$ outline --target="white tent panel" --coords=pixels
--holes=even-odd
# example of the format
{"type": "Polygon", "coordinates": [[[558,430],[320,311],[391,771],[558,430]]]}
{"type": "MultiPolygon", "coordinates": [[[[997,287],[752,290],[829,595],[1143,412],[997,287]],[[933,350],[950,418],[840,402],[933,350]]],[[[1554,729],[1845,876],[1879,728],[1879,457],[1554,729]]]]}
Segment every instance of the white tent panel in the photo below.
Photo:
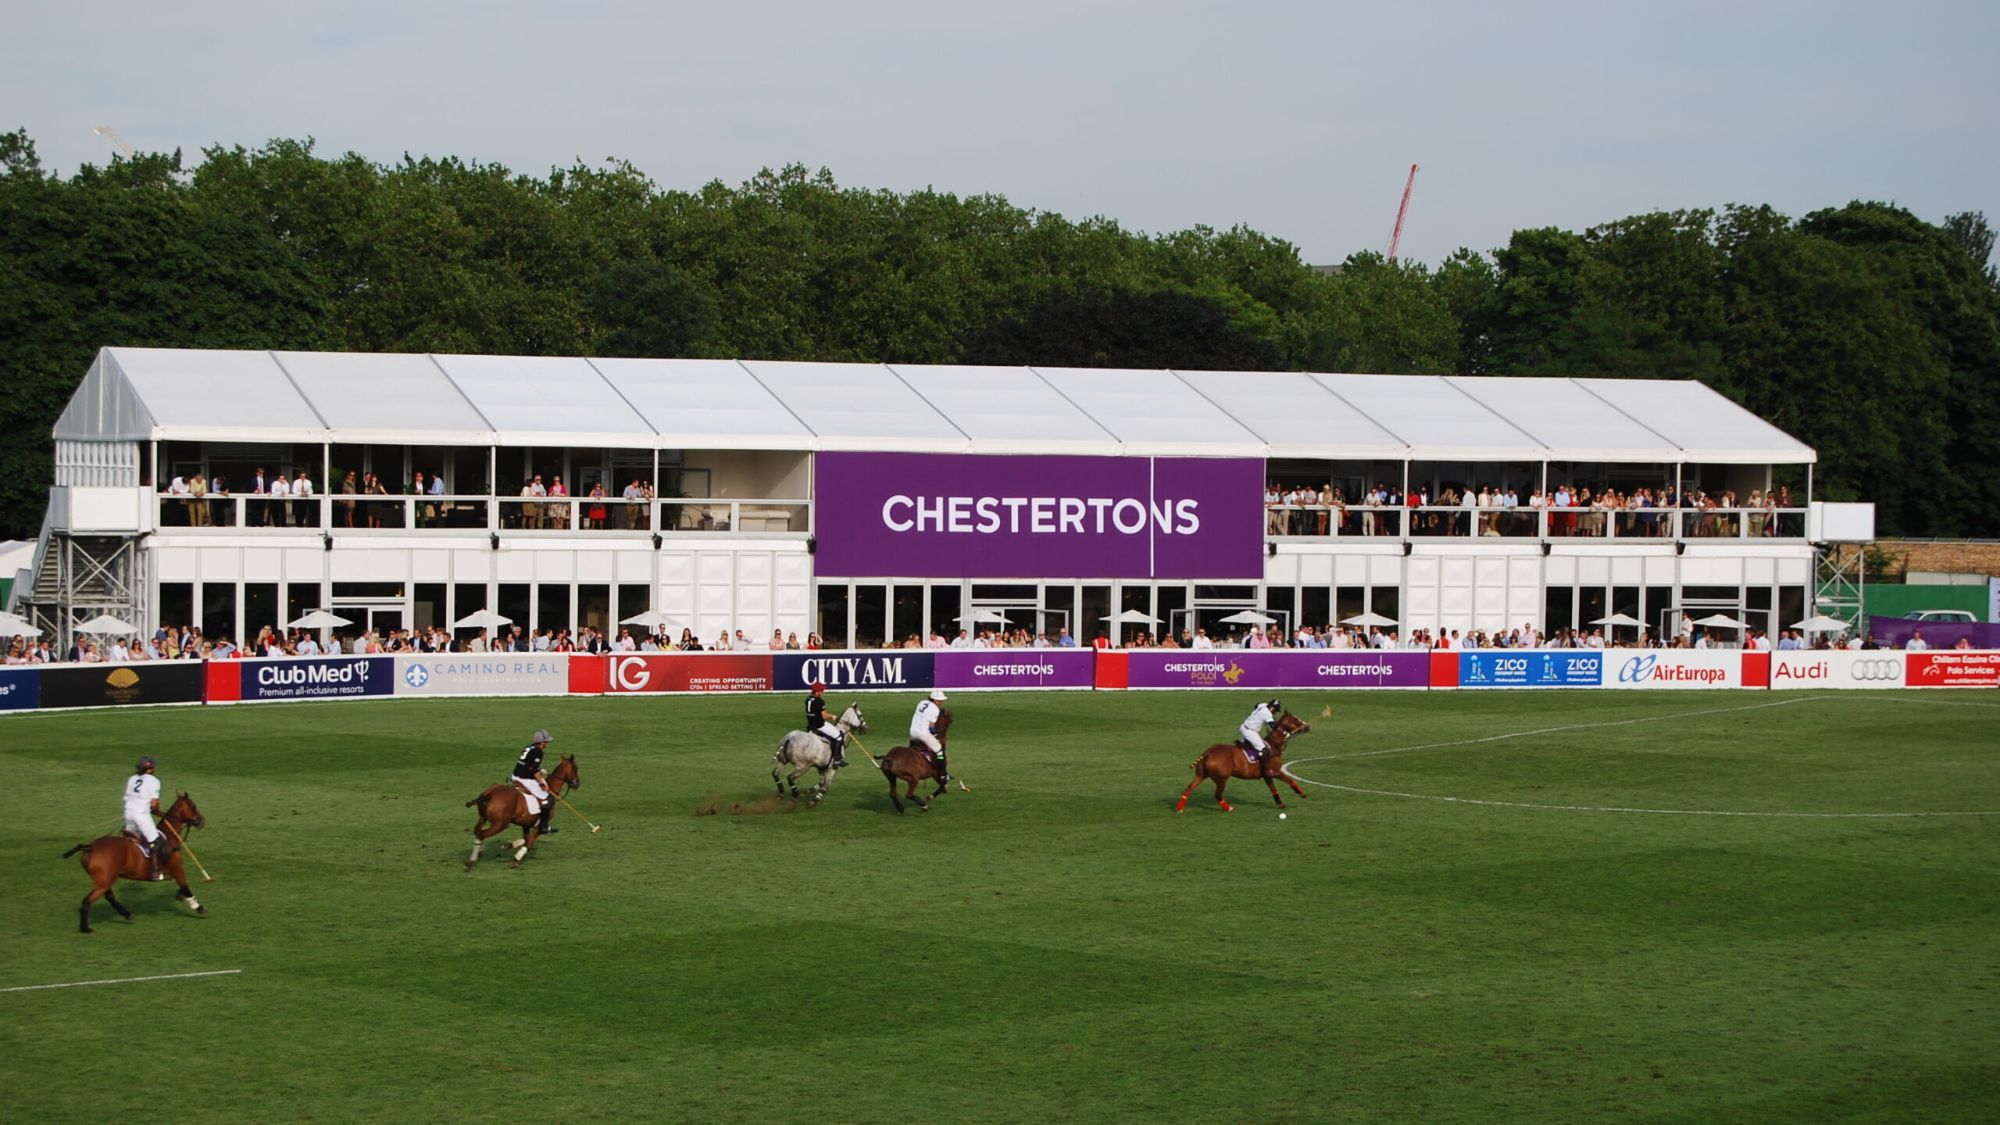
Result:
{"type": "Polygon", "coordinates": [[[1409,443],[1411,457],[1420,460],[1540,460],[1546,452],[1538,441],[1440,377],[1348,374],[1317,374],[1312,377],[1364,415],[1409,443]]]}
{"type": "Polygon", "coordinates": [[[1070,446],[1081,452],[1103,453],[1114,437],[1028,367],[891,365],[890,370],[971,439],[973,451],[985,453],[1033,452],[1070,446]]]}
{"type": "Polygon", "coordinates": [[[429,355],[307,352],[277,352],[273,357],[334,433],[330,440],[347,443],[420,444],[490,444],[492,428],[429,355]]]}
{"type": "Polygon", "coordinates": [[[322,441],[325,437],[325,423],[287,377],[269,352],[140,348],[106,348],[99,355],[108,375],[121,379],[154,422],[154,436],[167,439],[261,441],[322,441]]]}
{"type": "Polygon", "coordinates": [[[1169,370],[1144,370],[1040,367],[1033,369],[1134,454],[1199,453],[1211,456],[1263,456],[1265,443],[1169,370]]]}
{"type": "Polygon", "coordinates": [[[1406,445],[1395,435],[1369,419],[1303,372],[1177,371],[1183,380],[1267,443],[1270,456],[1351,459],[1398,459],[1405,457],[1406,445]]]}
{"type": "Polygon", "coordinates": [[[1446,377],[1444,381],[1488,408],[1551,450],[1551,458],[1568,461],[1633,461],[1673,463],[1679,458],[1679,447],[1659,433],[1567,378],[1446,377]]]}
{"type": "Polygon", "coordinates": [[[828,449],[963,451],[969,446],[966,435],[885,366],[875,365],[774,361],[744,361],[744,366],[818,437],[817,448],[828,449]]]}
{"type": "Polygon", "coordinates": [[[90,441],[143,441],[153,437],[156,423],[145,402],[127,380],[111,357],[110,349],[102,349],[59,417],[52,433],[57,440],[90,441]]]}
{"type": "Polygon", "coordinates": [[[1585,378],[1572,381],[1628,414],[1640,418],[1682,449],[1685,462],[1701,464],[1812,463],[1817,459],[1814,451],[1704,384],[1691,380],[1629,380],[1585,378]]]}
{"type": "Polygon", "coordinates": [[[662,447],[685,449],[810,449],[813,433],[736,360],[673,360],[617,358],[588,361],[627,400],[659,435],[662,447]]]}
{"type": "Polygon", "coordinates": [[[497,444],[512,446],[600,446],[653,449],[658,439],[653,429],[583,357],[527,357],[468,355],[442,355],[433,357],[472,405],[493,427],[497,444]]]}

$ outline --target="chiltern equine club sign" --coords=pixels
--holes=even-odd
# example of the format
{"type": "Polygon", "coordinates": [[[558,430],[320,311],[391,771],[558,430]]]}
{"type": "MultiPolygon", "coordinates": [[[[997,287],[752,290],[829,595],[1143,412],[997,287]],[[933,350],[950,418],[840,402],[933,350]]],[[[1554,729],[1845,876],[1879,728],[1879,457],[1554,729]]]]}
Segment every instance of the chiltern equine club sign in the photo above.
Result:
{"type": "Polygon", "coordinates": [[[816,572],[826,576],[896,576],[938,578],[1137,578],[1258,580],[1263,574],[1262,462],[1254,459],[972,455],[821,452],[815,460],[816,572]]]}

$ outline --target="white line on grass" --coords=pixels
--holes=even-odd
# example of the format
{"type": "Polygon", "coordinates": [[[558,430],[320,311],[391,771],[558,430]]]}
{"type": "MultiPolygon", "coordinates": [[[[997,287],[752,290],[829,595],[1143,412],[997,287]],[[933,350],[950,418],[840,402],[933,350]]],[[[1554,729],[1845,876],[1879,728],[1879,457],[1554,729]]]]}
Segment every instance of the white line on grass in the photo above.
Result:
{"type": "Polygon", "coordinates": [[[1462,740],[1425,744],[1343,755],[1329,755],[1298,759],[1283,768],[1284,772],[1302,783],[1359,794],[1474,805],[1539,810],[1664,815],[1816,819],[1913,818],[1938,817],[1981,817],[2000,816],[2000,810],[1920,812],[1806,812],[1673,809],[1528,803],[1372,789],[1318,781],[1293,772],[1293,765],[1322,761],[1341,761],[1421,750],[1473,745],[1553,733],[1620,726],[1764,709],[1829,697],[1823,696],[1805,696],[1746,706],[1687,711],[1631,719],[1563,725],[1462,740]]]}
{"type": "Polygon", "coordinates": [[[80,987],[194,978],[241,974],[243,969],[229,969],[186,973],[81,981],[0,988],[0,993],[8,993],[80,987]]]}

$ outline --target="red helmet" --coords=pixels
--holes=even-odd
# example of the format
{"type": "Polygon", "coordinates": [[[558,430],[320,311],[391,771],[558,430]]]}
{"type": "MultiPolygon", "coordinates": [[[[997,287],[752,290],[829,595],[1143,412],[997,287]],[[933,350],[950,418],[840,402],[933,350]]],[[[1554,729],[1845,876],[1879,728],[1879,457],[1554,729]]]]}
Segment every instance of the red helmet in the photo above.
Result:
{"type": "Polygon", "coordinates": [[[815,681],[810,685],[810,689],[813,694],[821,694],[825,691],[826,685],[821,681],[815,681]]]}

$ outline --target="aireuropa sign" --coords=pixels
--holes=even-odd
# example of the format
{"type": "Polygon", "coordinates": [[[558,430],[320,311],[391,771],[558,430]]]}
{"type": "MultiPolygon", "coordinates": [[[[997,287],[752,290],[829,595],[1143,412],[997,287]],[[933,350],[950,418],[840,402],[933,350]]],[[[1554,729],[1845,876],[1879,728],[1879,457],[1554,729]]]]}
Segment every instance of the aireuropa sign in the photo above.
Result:
{"type": "Polygon", "coordinates": [[[822,576],[1037,579],[1069,577],[1257,580],[1263,578],[1263,463],[1255,459],[973,455],[821,452],[815,456],[815,572],[822,576]]]}
{"type": "Polygon", "coordinates": [[[1745,653],[1732,650],[1606,650],[1605,687],[1643,689],[1714,689],[1743,687],[1745,653]]]}
{"type": "Polygon", "coordinates": [[[1904,653],[1884,650],[1798,650],[1773,652],[1771,656],[1770,687],[1774,689],[1885,689],[1906,687],[1906,659],[1904,653]]]}
{"type": "Polygon", "coordinates": [[[393,690],[395,695],[434,696],[558,695],[568,692],[567,654],[536,653],[454,654],[396,655],[393,690]]]}

